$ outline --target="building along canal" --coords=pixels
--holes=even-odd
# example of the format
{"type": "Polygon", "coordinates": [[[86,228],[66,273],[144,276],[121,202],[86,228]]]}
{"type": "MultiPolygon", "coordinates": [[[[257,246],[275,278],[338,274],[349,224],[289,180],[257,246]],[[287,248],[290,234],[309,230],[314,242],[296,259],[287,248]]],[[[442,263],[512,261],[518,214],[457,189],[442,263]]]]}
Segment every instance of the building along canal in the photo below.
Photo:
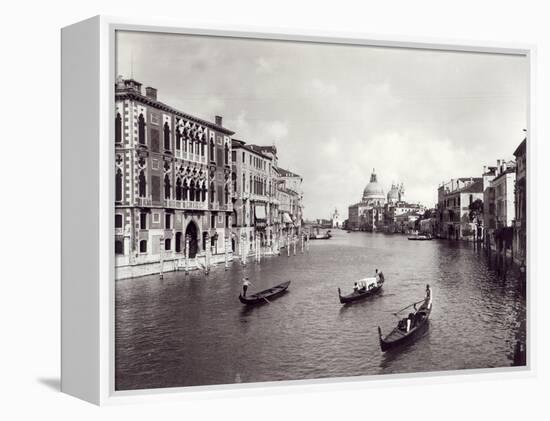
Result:
{"type": "Polygon", "coordinates": [[[116,390],[321,378],[500,367],[511,366],[516,340],[525,341],[526,300],[513,276],[503,280],[488,266],[483,252],[474,250],[472,244],[445,240],[408,241],[406,236],[333,230],[333,239],[311,241],[309,250],[302,254],[298,245],[296,255],[265,257],[259,265],[251,261],[244,267],[236,260],[226,272],[221,264],[207,275],[198,271],[165,273],[163,280],[157,275],[116,281],[116,390]],[[395,325],[398,319],[391,313],[423,297],[426,283],[431,285],[434,298],[429,331],[418,340],[395,351],[382,353],[378,341],[377,325],[387,334],[395,325]],[[344,306],[339,303],[337,289],[341,288],[343,294],[349,293],[355,280],[373,275],[376,268],[384,272],[386,281],[381,293],[362,302],[344,306]],[[250,308],[244,306],[238,301],[243,276],[248,276],[253,284],[249,292],[261,290],[287,280],[292,280],[288,293],[268,304],[250,308]]]}

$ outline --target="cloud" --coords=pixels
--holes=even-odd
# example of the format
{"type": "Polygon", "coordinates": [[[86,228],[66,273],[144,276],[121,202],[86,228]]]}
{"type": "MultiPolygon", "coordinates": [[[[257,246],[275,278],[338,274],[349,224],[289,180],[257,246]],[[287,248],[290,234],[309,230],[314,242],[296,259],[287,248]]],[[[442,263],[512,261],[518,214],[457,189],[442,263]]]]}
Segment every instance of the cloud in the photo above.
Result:
{"type": "Polygon", "coordinates": [[[287,123],[280,121],[273,121],[265,124],[265,136],[266,140],[279,141],[287,137],[289,133],[289,131],[287,123]]]}
{"type": "Polygon", "coordinates": [[[129,77],[132,56],[134,77],[147,86],[157,87],[160,100],[191,114],[210,120],[216,115],[224,116],[224,125],[236,132],[235,137],[251,143],[277,146],[280,165],[302,175],[306,218],[328,217],[335,205],[345,217],[348,205],[359,201],[374,167],[382,184],[387,190],[393,181],[404,182],[407,200],[434,206],[438,184],[453,177],[480,176],[482,167],[503,158],[511,159],[513,151],[523,138],[527,112],[527,59],[517,56],[355,46],[127,32],[117,36],[117,72],[129,77]]]}

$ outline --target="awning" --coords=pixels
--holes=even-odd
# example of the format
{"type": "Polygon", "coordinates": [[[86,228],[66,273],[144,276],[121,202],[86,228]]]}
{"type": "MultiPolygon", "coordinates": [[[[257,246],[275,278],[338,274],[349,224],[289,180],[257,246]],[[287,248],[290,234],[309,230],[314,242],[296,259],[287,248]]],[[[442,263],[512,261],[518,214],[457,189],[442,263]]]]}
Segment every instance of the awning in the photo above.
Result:
{"type": "Polygon", "coordinates": [[[293,222],[291,218],[288,213],[285,212],[283,215],[283,221],[284,223],[288,223],[292,224],[293,222]]]}
{"type": "Polygon", "coordinates": [[[255,216],[256,220],[264,220],[266,219],[266,215],[265,206],[263,205],[256,205],[255,208],[255,216]]]}

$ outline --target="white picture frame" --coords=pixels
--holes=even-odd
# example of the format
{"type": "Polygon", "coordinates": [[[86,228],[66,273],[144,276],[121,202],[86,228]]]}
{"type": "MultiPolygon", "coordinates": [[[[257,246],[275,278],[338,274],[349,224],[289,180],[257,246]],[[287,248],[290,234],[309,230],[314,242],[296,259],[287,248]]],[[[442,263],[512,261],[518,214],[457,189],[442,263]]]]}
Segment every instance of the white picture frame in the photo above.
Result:
{"type": "MultiPolygon", "coordinates": [[[[376,387],[381,379],[387,384],[409,384],[428,383],[441,376],[458,379],[473,374],[483,378],[532,376],[537,371],[533,343],[536,285],[529,270],[527,285],[527,345],[528,355],[526,367],[435,373],[402,374],[283,382],[178,388],[132,391],[114,391],[114,253],[112,241],[114,230],[114,172],[113,168],[114,150],[111,140],[114,133],[111,114],[114,107],[115,55],[114,31],[125,30],[233,37],[321,42],[375,46],[525,55],[529,61],[529,78],[528,157],[536,153],[536,141],[533,109],[535,88],[534,67],[536,52],[534,45],[476,42],[463,43],[455,40],[414,39],[349,33],[328,33],[296,30],[291,33],[270,28],[258,32],[256,28],[232,26],[189,26],[175,22],[97,16],[62,29],[62,346],[62,367],[61,388],[63,392],[99,405],[133,402],[192,398],[199,392],[204,396],[256,394],[277,386],[277,393],[291,393],[297,390],[328,390],[336,384],[352,387],[376,387]]],[[[528,207],[528,247],[533,251],[534,243],[531,233],[534,219],[534,198],[530,196],[528,207]]],[[[534,159],[528,159],[528,191],[532,191],[532,180],[536,171],[534,159]]],[[[532,261],[534,253],[529,252],[527,266],[534,267],[532,261]]]]}

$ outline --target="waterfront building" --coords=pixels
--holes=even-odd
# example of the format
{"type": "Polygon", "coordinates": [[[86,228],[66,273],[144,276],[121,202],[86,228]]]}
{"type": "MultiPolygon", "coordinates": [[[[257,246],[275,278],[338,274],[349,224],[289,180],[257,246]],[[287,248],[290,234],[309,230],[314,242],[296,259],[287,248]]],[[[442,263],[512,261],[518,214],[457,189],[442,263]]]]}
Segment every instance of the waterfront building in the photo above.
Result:
{"type": "Polygon", "coordinates": [[[519,264],[525,264],[526,259],[527,213],[527,187],[526,178],[527,174],[526,167],[526,137],[520,144],[514,152],[516,160],[515,206],[514,233],[514,255],[519,264]]]}
{"type": "Polygon", "coordinates": [[[485,242],[487,247],[497,248],[497,239],[502,238],[508,238],[510,244],[513,236],[512,228],[515,218],[515,198],[514,193],[516,178],[516,165],[514,161],[497,160],[497,167],[490,167],[490,171],[493,176],[489,182],[489,186],[484,192],[484,206],[485,242]]]}
{"type": "Polygon", "coordinates": [[[414,204],[402,201],[394,202],[393,201],[387,203],[384,208],[384,231],[390,233],[405,232],[406,228],[403,223],[406,220],[398,217],[405,214],[422,214],[424,211],[424,206],[420,204],[414,204]]]}
{"type": "Polygon", "coordinates": [[[230,176],[230,136],[235,133],[222,126],[222,118],[217,116],[215,122],[206,121],[171,107],[158,100],[156,88],[148,87],[142,93],[142,84],[134,80],[118,78],[115,87],[115,219],[115,263],[118,279],[158,272],[162,260],[167,270],[175,268],[185,257],[187,250],[189,259],[204,258],[207,236],[214,237],[214,252],[225,253],[224,241],[232,209],[227,182],[230,176]]]}
{"type": "Polygon", "coordinates": [[[439,237],[453,239],[469,239],[473,241],[477,227],[470,218],[470,205],[477,200],[483,200],[483,177],[464,177],[451,180],[441,184],[438,188],[437,221],[437,233],[439,237]]]}
{"type": "Polygon", "coordinates": [[[234,208],[233,235],[232,244],[234,252],[239,254],[252,252],[256,250],[258,240],[262,247],[271,246],[276,232],[273,227],[274,213],[272,209],[274,202],[274,184],[272,179],[273,173],[272,169],[273,165],[271,156],[262,153],[262,149],[253,145],[247,145],[244,141],[233,139],[232,143],[233,151],[233,169],[232,176],[234,193],[233,198],[234,208]]]}
{"type": "Polygon", "coordinates": [[[401,213],[395,217],[395,223],[396,231],[392,231],[394,232],[405,233],[409,233],[417,230],[420,219],[422,217],[422,213],[415,211],[408,211],[410,212],[401,213]]]}
{"type": "Polygon", "coordinates": [[[301,235],[302,231],[303,206],[302,202],[303,194],[301,186],[303,180],[301,176],[283,168],[277,166],[276,171],[278,176],[277,189],[277,193],[279,201],[279,208],[281,227],[281,233],[283,237],[292,238],[301,235]]]}
{"type": "Polygon", "coordinates": [[[436,217],[436,213],[435,209],[430,209],[428,213],[430,214],[426,216],[426,211],[422,218],[419,222],[419,231],[424,234],[429,234],[435,237],[436,233],[437,221],[436,217]]]}

